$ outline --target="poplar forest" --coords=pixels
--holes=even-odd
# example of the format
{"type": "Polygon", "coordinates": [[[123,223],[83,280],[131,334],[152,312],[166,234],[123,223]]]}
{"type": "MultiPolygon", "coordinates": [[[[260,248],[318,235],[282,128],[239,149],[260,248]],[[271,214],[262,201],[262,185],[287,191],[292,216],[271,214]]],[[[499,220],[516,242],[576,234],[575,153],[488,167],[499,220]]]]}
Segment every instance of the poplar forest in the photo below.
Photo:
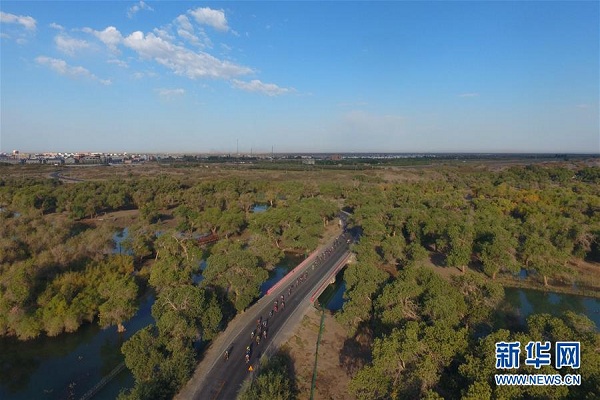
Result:
{"type": "MultiPolygon", "coordinates": [[[[529,163],[510,165],[480,164],[473,160],[465,164],[334,170],[245,169],[222,166],[165,166],[115,167],[67,169],[79,182],[49,178],[52,168],[0,166],[0,334],[23,340],[75,332],[84,324],[97,324],[108,329],[125,330],[143,295],[151,292],[156,298],[151,310],[155,323],[137,332],[122,347],[126,365],[135,378],[135,388],[121,393],[123,399],[171,399],[189,379],[205,345],[260,296],[260,286],[284,259],[304,259],[338,227],[339,212],[347,212],[347,228],[357,235],[351,247],[356,259],[345,268],[344,306],[334,317],[347,333],[339,363],[351,379],[345,397],[361,399],[600,399],[600,334],[591,319],[571,311],[559,316],[535,314],[519,325],[504,302],[504,288],[515,286],[600,297],[600,167],[593,161],[529,163]],[[495,342],[521,341],[581,341],[581,386],[495,386],[495,342]],[[127,227],[127,237],[115,248],[115,235],[127,227]],[[267,211],[254,212],[259,205],[267,211]]],[[[244,399],[305,399],[294,384],[293,360],[283,354],[275,357],[240,397],[244,399]]],[[[553,366],[534,367],[522,365],[517,373],[557,373],[553,366]]]]}

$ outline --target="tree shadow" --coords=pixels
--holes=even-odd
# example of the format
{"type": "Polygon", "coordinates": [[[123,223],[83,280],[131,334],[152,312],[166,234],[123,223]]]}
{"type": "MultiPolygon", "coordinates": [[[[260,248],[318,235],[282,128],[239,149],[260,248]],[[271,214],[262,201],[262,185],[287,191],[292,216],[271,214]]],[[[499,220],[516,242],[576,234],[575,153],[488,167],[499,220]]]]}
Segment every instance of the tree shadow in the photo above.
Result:
{"type": "Polygon", "coordinates": [[[290,354],[288,349],[281,349],[270,359],[270,364],[273,365],[273,368],[278,368],[281,370],[283,370],[290,380],[290,388],[292,392],[297,395],[300,393],[296,385],[296,371],[295,367],[294,362],[290,354]]]}
{"type": "Polygon", "coordinates": [[[438,267],[446,267],[446,257],[443,253],[437,252],[432,252],[430,256],[430,260],[434,266],[438,267]]]}
{"type": "Polygon", "coordinates": [[[343,367],[347,374],[351,376],[361,369],[372,360],[372,348],[373,336],[372,331],[366,322],[362,322],[359,326],[355,335],[351,338],[345,340],[339,355],[339,364],[343,367]]]}

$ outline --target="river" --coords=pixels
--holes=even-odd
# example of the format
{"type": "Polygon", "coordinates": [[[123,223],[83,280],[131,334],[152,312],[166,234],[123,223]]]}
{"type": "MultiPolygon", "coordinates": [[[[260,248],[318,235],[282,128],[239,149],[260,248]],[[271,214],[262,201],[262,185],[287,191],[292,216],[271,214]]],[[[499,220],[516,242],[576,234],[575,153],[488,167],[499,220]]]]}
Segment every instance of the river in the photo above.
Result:
{"type": "MultiPolygon", "coordinates": [[[[122,343],[138,330],[153,322],[150,311],[154,298],[149,295],[142,299],[140,307],[136,315],[125,324],[127,331],[122,334],[117,333],[115,326],[103,330],[96,324],[85,324],[76,333],[62,334],[56,337],[42,337],[30,341],[22,342],[12,338],[4,338],[0,340],[1,367],[0,380],[0,399],[78,399],[124,360],[120,350],[122,343]]],[[[130,387],[134,383],[131,375],[125,370],[100,392],[96,398],[101,399],[114,399],[122,387],[130,387]]]]}
{"type": "MultiPolygon", "coordinates": [[[[124,324],[128,331],[118,334],[115,327],[100,329],[97,324],[86,324],[74,333],[60,335],[56,337],[41,337],[37,339],[23,342],[12,338],[0,338],[0,399],[30,400],[35,399],[79,399],[124,360],[120,350],[122,343],[140,329],[152,323],[151,308],[155,298],[150,293],[140,300],[140,307],[135,316],[124,324]]],[[[94,399],[114,399],[121,390],[132,387],[134,382],[129,370],[124,369],[95,395],[94,399]]],[[[303,259],[296,257],[287,257],[271,272],[268,280],[261,285],[261,295],[280,280],[289,270],[303,259]]],[[[128,235],[126,231],[115,236],[115,253],[123,252],[121,241],[128,235]]],[[[202,275],[195,277],[196,282],[201,281],[202,275]]],[[[205,263],[201,262],[201,269],[205,268],[205,263]]]]}
{"type": "MultiPolygon", "coordinates": [[[[555,316],[559,316],[566,311],[571,311],[582,314],[586,316],[595,323],[597,331],[600,331],[600,299],[589,297],[574,295],[545,292],[530,289],[512,288],[505,288],[505,300],[514,311],[519,323],[523,325],[529,315],[534,314],[547,313],[555,316]]],[[[337,274],[335,284],[329,286],[318,299],[330,311],[335,312],[342,309],[344,302],[343,296],[346,286],[343,276],[345,269],[343,269],[337,274]]]]}
{"type": "MultiPolygon", "coordinates": [[[[150,294],[141,299],[140,307],[136,315],[125,324],[127,331],[122,334],[118,334],[115,327],[101,329],[95,324],[84,325],[75,333],[63,334],[53,338],[43,337],[31,341],[21,342],[13,338],[0,338],[0,399],[28,400],[33,399],[78,399],[124,360],[120,350],[121,344],[138,330],[152,323],[151,308],[155,298],[150,294]]],[[[588,297],[551,293],[525,289],[505,288],[505,300],[514,308],[521,323],[532,313],[547,313],[558,315],[567,310],[585,314],[589,318],[600,328],[600,300],[588,297]]],[[[329,286],[319,299],[330,310],[335,312],[343,308],[345,285],[343,277],[344,269],[337,276],[336,283],[329,286]]],[[[122,389],[133,387],[133,378],[126,368],[96,394],[93,399],[114,399],[122,389]]],[[[288,270],[300,262],[303,258],[286,258],[283,263],[272,271],[269,278],[261,287],[262,295],[286,274],[288,270]]],[[[116,238],[118,252],[121,237],[116,238]]]]}
{"type": "Polygon", "coordinates": [[[527,317],[532,314],[547,313],[558,317],[566,311],[571,311],[585,315],[596,324],[596,330],[600,330],[600,299],[575,295],[561,294],[534,290],[530,289],[512,288],[505,288],[505,299],[515,310],[520,323],[524,324],[527,317]]]}

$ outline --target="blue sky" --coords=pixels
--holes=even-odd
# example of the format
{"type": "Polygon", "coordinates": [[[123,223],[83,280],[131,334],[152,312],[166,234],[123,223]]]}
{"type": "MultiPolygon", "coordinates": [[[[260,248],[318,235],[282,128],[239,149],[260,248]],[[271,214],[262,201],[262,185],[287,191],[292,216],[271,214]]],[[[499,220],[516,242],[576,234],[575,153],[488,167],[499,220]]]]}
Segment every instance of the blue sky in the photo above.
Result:
{"type": "Polygon", "coordinates": [[[279,152],[600,152],[599,92],[600,88],[600,2],[208,2],[139,1],[135,2],[4,2],[0,3],[0,90],[1,114],[0,151],[59,151],[234,152],[238,141],[240,152],[270,152],[272,146],[279,152]]]}

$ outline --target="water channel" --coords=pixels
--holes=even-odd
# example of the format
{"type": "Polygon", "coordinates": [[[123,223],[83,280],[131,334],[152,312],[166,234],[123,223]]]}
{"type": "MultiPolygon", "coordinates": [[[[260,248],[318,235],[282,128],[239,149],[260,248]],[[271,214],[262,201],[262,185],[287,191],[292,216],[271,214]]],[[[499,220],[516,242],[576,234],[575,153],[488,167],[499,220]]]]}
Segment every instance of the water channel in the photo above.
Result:
{"type": "MultiPolygon", "coordinates": [[[[505,300],[511,307],[514,311],[519,323],[523,325],[529,315],[534,314],[547,313],[556,316],[560,316],[566,311],[571,311],[582,314],[586,316],[595,323],[597,331],[600,331],[600,299],[582,296],[557,293],[544,292],[530,289],[512,288],[505,288],[505,300]]],[[[345,269],[343,269],[337,274],[335,284],[329,286],[319,298],[320,303],[324,305],[326,309],[335,312],[341,310],[344,302],[343,296],[346,286],[343,276],[345,269]]]]}
{"type": "MultiPolygon", "coordinates": [[[[101,329],[96,323],[83,325],[77,332],[53,337],[43,337],[25,342],[12,338],[0,338],[0,399],[28,400],[35,399],[79,399],[105,376],[111,373],[124,359],[120,351],[121,345],[138,330],[154,322],[150,311],[155,296],[148,294],[141,299],[139,309],[135,316],[124,324],[127,331],[121,334],[117,333],[116,327],[101,329]]],[[[121,390],[133,387],[134,381],[129,371],[125,368],[92,398],[97,399],[115,399],[121,390]]],[[[287,257],[270,274],[270,278],[261,285],[261,295],[274,285],[292,268],[302,261],[301,257],[287,257]]],[[[115,236],[115,253],[125,252],[120,245],[127,235],[127,230],[115,236]]],[[[202,275],[194,277],[196,284],[202,280],[202,275]]],[[[203,261],[199,267],[203,270],[207,264],[203,261]]]]}
{"type": "MultiPolygon", "coordinates": [[[[125,324],[127,331],[121,334],[116,332],[116,327],[101,330],[96,323],[82,326],[76,333],[63,334],[53,338],[43,337],[28,342],[21,342],[13,338],[0,338],[0,399],[28,400],[33,399],[78,399],[124,360],[119,348],[123,342],[140,329],[152,323],[151,308],[155,298],[152,294],[148,294],[141,299],[138,313],[125,324]]],[[[597,329],[600,329],[600,299],[586,297],[543,292],[525,289],[507,288],[505,292],[506,301],[514,308],[521,323],[532,313],[547,313],[558,315],[567,310],[582,313],[595,322],[597,329]]],[[[346,287],[343,277],[344,268],[337,275],[335,284],[329,286],[318,300],[328,309],[334,312],[342,308],[344,301],[343,295],[346,287]]],[[[124,369],[95,395],[93,399],[114,399],[122,389],[133,387],[133,378],[128,370],[124,369]]],[[[270,278],[261,285],[262,294],[279,281],[289,270],[302,261],[302,257],[288,257],[270,273],[270,278]]],[[[115,253],[124,252],[120,244],[127,236],[127,229],[121,233],[115,235],[115,253]]],[[[195,281],[200,282],[203,276],[197,275],[195,281]]],[[[200,266],[203,270],[206,265],[203,261],[200,266]]]]}

